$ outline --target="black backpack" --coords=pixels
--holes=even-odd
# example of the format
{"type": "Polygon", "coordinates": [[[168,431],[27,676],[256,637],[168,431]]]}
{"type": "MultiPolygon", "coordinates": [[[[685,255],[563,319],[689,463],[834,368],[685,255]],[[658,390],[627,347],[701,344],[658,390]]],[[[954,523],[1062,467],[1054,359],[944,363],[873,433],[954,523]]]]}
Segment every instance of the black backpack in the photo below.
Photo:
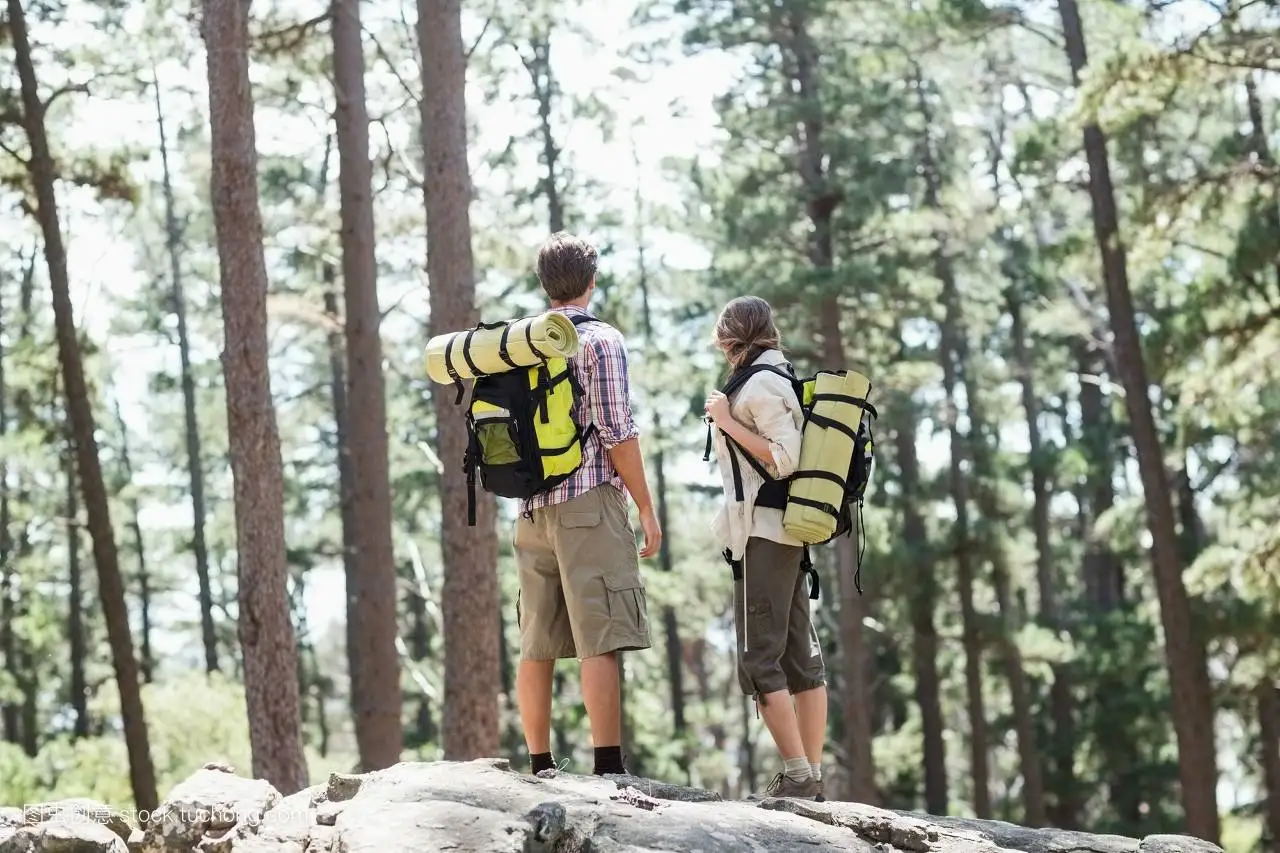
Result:
{"type": "MultiPolygon", "coordinates": [[[[824,544],[844,535],[850,535],[854,528],[853,513],[856,505],[859,531],[862,527],[862,508],[874,461],[874,441],[870,422],[879,416],[875,407],[865,400],[856,401],[869,417],[862,417],[855,435],[848,425],[816,415],[813,411],[816,376],[799,379],[789,363],[782,365],[756,364],[736,370],[720,391],[730,399],[752,376],[763,371],[769,371],[787,380],[800,403],[806,425],[811,422],[843,431],[853,437],[854,447],[849,470],[843,478],[823,471],[796,471],[786,478],[775,479],[756,458],[731,437],[722,432],[729,448],[729,459],[736,501],[744,500],[740,459],[750,465],[764,481],[757,495],[755,505],[785,512],[789,502],[805,504],[832,515],[836,521],[835,531],[826,539],[812,544],[824,544]],[[839,506],[823,505],[790,494],[790,486],[796,479],[807,476],[839,479],[843,487],[843,497],[839,506]]],[[[801,567],[811,578],[810,599],[818,599],[821,586],[806,543],[801,567]]],[[[859,594],[863,592],[860,581],[862,557],[865,551],[865,539],[861,539],[854,581],[859,594]]],[[[713,440],[712,423],[708,421],[704,461],[710,461],[713,440]]],[[[724,555],[738,577],[741,567],[726,549],[724,555]]]]}
{"type": "MultiPolygon", "coordinates": [[[[468,443],[463,462],[468,484],[468,524],[476,526],[475,488],[478,473],[482,489],[501,497],[527,499],[560,485],[582,466],[584,440],[594,432],[594,423],[583,429],[572,417],[573,408],[584,392],[566,358],[550,357],[536,365],[478,377],[474,383],[466,415],[468,443]]],[[[575,327],[598,319],[588,314],[570,318],[575,327]]],[[[507,322],[479,326],[486,329],[502,328],[507,322]]]]}

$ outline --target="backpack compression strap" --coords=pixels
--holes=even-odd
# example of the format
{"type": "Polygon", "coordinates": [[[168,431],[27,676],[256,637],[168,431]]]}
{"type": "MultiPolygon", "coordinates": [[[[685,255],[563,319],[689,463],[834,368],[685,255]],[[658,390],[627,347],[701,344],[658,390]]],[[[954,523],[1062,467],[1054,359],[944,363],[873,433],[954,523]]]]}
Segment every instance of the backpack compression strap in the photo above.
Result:
{"type": "MultiPolygon", "coordinates": [[[[473,336],[479,331],[503,330],[499,342],[498,353],[503,362],[512,370],[521,367],[509,355],[508,341],[512,324],[506,321],[487,323],[482,321],[462,335],[462,351],[461,355],[474,379],[485,375],[474,362],[470,353],[470,346],[473,336]]],[[[462,378],[455,367],[453,350],[458,339],[456,335],[450,338],[445,350],[445,367],[457,391],[455,405],[461,405],[465,392],[462,378]]],[[[533,353],[541,357],[546,357],[533,343],[531,330],[533,323],[528,323],[525,329],[526,342],[533,353]]]]}
{"type": "MultiPolygon", "coordinates": [[[[811,410],[808,415],[808,421],[822,427],[833,429],[846,435],[856,445],[858,437],[857,431],[845,424],[817,413],[811,410]]],[[[813,403],[825,400],[847,403],[860,407],[874,418],[879,416],[874,407],[864,398],[858,398],[847,395],[826,393],[814,395],[813,403]]],[[[823,479],[842,487],[846,487],[846,477],[832,472],[820,470],[798,470],[791,475],[795,478],[823,479]]],[[[792,495],[789,500],[800,505],[815,509],[839,519],[840,509],[827,503],[812,500],[792,495]]]]}

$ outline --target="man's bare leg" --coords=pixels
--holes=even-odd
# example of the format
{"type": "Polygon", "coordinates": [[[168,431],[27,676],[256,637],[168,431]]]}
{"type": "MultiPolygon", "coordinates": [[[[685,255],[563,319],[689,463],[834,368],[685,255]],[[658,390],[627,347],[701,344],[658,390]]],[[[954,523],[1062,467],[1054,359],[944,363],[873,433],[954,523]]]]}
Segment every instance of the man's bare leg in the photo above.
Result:
{"type": "Polygon", "coordinates": [[[595,773],[625,773],[621,753],[621,721],[620,682],[617,656],[614,652],[601,655],[583,659],[581,663],[581,680],[584,703],[587,711],[595,754],[595,773]]]}
{"type": "Polygon", "coordinates": [[[521,660],[518,670],[516,688],[518,706],[527,747],[531,756],[549,754],[551,735],[551,712],[554,660],[539,661],[521,660]]]}

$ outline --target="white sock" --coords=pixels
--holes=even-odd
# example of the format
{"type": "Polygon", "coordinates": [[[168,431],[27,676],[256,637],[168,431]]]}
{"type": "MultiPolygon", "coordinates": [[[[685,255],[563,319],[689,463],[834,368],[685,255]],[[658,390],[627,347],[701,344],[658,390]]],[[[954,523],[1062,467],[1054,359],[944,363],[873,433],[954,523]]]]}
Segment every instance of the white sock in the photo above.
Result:
{"type": "Polygon", "coordinates": [[[804,781],[812,778],[810,766],[806,757],[802,756],[797,758],[785,759],[783,763],[784,769],[784,775],[794,781],[804,781]]]}
{"type": "Polygon", "coordinates": [[[809,767],[810,767],[812,778],[816,781],[821,781],[822,777],[821,766],[821,762],[817,763],[810,763],[809,767]]]}

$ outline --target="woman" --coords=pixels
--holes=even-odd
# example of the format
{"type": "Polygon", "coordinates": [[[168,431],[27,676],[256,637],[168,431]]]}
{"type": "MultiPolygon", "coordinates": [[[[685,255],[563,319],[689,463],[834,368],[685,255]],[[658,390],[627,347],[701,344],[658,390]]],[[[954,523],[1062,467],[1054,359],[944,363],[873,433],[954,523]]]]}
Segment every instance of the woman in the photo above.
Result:
{"type": "MultiPolygon", "coordinates": [[[[706,399],[705,412],[714,425],[714,444],[727,498],[713,527],[734,569],[734,604],[739,684],[746,695],[753,696],[783,761],[783,770],[765,791],[768,796],[822,799],[821,764],[827,717],[825,670],[818,639],[811,620],[802,562],[803,544],[783,529],[783,511],[767,504],[777,504],[781,484],[769,484],[762,472],[774,481],[791,475],[799,462],[803,417],[793,384],[783,373],[757,368],[728,397],[716,390],[706,399]]],[[[731,379],[756,364],[790,373],[770,305],[760,297],[744,296],[727,303],[717,321],[713,340],[732,366],[731,379]]]]}

